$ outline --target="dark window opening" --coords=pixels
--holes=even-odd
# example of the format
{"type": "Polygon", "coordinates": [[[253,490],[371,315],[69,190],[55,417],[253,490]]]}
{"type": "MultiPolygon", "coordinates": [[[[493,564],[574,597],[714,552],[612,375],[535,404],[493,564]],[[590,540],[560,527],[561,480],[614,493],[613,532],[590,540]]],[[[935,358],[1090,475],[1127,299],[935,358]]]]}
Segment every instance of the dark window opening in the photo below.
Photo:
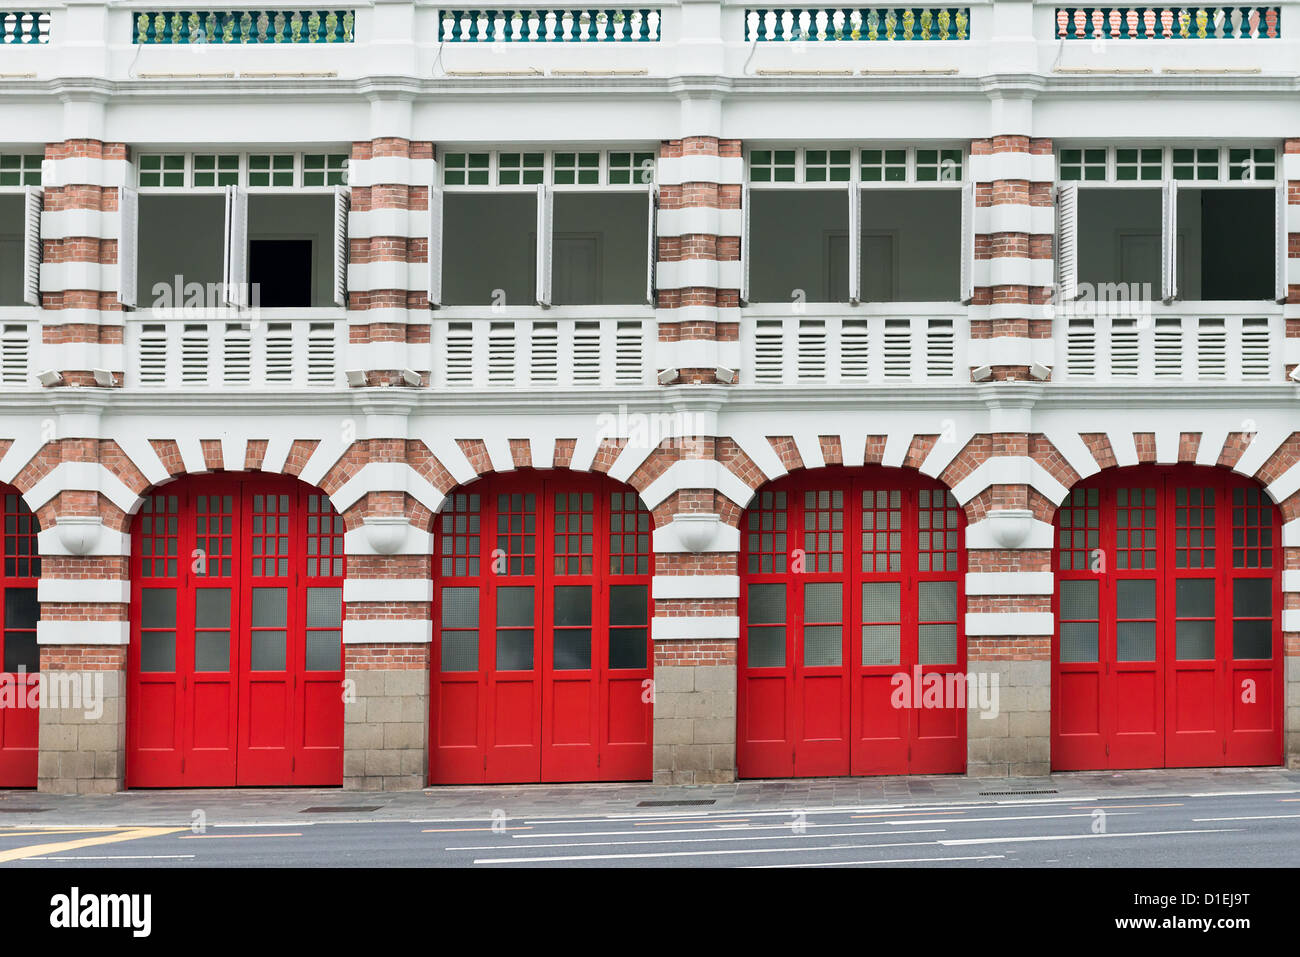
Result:
{"type": "Polygon", "coordinates": [[[313,244],[311,240],[280,240],[254,239],[250,241],[249,260],[249,281],[257,292],[254,301],[263,308],[308,307],[312,306],[312,278],[313,244]]]}

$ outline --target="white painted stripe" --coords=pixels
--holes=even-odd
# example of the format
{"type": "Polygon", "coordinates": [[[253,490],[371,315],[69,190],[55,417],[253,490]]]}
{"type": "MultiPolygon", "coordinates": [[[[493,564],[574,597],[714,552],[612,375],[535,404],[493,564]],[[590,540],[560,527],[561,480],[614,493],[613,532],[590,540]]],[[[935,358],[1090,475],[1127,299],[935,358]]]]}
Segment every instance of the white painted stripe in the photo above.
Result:
{"type": "MultiPolygon", "coordinates": [[[[655,529],[652,535],[653,550],[656,554],[681,553],[693,551],[681,543],[680,537],[681,523],[670,522],[655,529]]],[[[703,551],[709,553],[734,553],[739,551],[740,543],[740,533],[738,529],[720,522],[714,539],[703,551]]]]}
{"type": "Polygon", "coordinates": [[[1008,285],[1051,286],[1054,280],[1054,261],[1049,259],[1031,259],[1024,257],[997,257],[985,260],[976,260],[973,271],[974,283],[977,287],[1008,285]]]}
{"type": "Polygon", "coordinates": [[[1129,430],[1110,431],[1106,433],[1118,466],[1130,466],[1138,464],[1138,458],[1133,431],[1129,430]]]}
{"type": "Polygon", "coordinates": [[[1211,466],[1216,464],[1221,454],[1228,435],[1228,429],[1220,427],[1209,427],[1201,430],[1201,439],[1198,446],[1195,464],[1211,466]]]}
{"type": "Polygon", "coordinates": [[[299,475],[300,480],[311,485],[319,486],[322,478],[338,461],[352,444],[349,440],[346,444],[339,433],[332,434],[327,432],[310,453],[307,461],[299,475]]]}
{"type": "MultiPolygon", "coordinates": [[[[995,521],[987,519],[968,525],[965,538],[967,548],[990,549],[998,549],[1005,548],[994,535],[995,521]]],[[[1055,539],[1053,524],[1030,518],[1030,530],[1025,540],[1019,547],[1025,549],[1051,549],[1055,539]]]]}
{"type": "Polygon", "coordinates": [[[530,453],[532,463],[535,468],[553,468],[555,450],[557,441],[554,435],[529,437],[530,453]]]}
{"type": "Polygon", "coordinates": [[[477,473],[457,442],[448,436],[444,429],[434,434],[426,433],[412,437],[424,441],[436,458],[458,483],[466,483],[477,477],[477,473]]]}
{"type": "Polygon", "coordinates": [[[887,436],[881,464],[888,467],[901,467],[904,461],[914,435],[911,431],[897,432],[891,430],[887,436]]]}
{"type": "Polygon", "coordinates": [[[1282,631],[1288,633],[1300,633],[1300,609],[1283,609],[1281,613],[1281,623],[1282,631]]]}
{"type": "Polygon", "coordinates": [[[342,631],[342,640],[344,644],[431,643],[432,623],[428,620],[386,620],[344,620],[342,631]]]}
{"type": "Polygon", "coordinates": [[[331,496],[331,501],[337,511],[344,512],[371,491],[400,491],[411,495],[435,513],[441,506],[445,496],[405,462],[372,462],[364,465],[331,496]]]}
{"type": "Polygon", "coordinates": [[[707,616],[694,615],[678,617],[654,617],[651,621],[652,639],[657,640],[736,640],[739,635],[739,618],[731,616],[707,616]]]}
{"type": "Polygon", "coordinates": [[[57,309],[45,308],[40,315],[43,326],[81,325],[123,326],[126,313],[122,311],[88,309],[78,308],[57,309]]]}
{"type": "Polygon", "coordinates": [[[974,222],[976,235],[988,235],[1000,233],[1021,233],[1034,235],[1055,234],[1055,209],[1051,206],[1036,206],[1021,204],[1004,203],[991,206],[976,208],[974,222]]]}
{"type": "Polygon", "coordinates": [[[1120,839],[1139,837],[1183,835],[1189,834],[1222,833],[1237,829],[1184,829],[1178,830],[1093,834],[1095,833],[1010,837],[955,839],[947,839],[936,842],[944,846],[962,846],[988,844],[1049,842],[1069,840],[1120,839]]]}
{"type": "Polygon", "coordinates": [[[709,259],[685,259],[674,261],[663,261],[656,264],[656,287],[663,290],[699,287],[703,288],[740,289],[742,264],[736,260],[721,261],[709,259]]]}
{"type": "Polygon", "coordinates": [[[1051,595],[1054,590],[1054,575],[1050,572],[971,572],[966,575],[966,595],[1051,595]]]}
{"type": "Polygon", "coordinates": [[[344,368],[352,370],[377,370],[404,369],[410,367],[411,347],[407,342],[379,341],[380,342],[348,343],[345,348],[344,368]]]}
{"type": "Polygon", "coordinates": [[[41,263],[40,268],[40,283],[42,292],[54,292],[73,290],[112,292],[116,290],[118,269],[117,264],[107,264],[79,261],[41,263]]]}
{"type": "Polygon", "coordinates": [[[1054,633],[1054,616],[1049,612],[992,612],[978,613],[972,612],[965,615],[965,632],[968,637],[989,636],[1046,636],[1054,633]]]}
{"type": "Polygon", "coordinates": [[[124,621],[78,621],[42,620],[37,622],[37,642],[41,645],[126,645],[129,641],[129,623],[124,621]]]}
{"type": "Polygon", "coordinates": [[[117,343],[107,343],[75,341],[43,344],[41,348],[41,367],[63,371],[105,369],[119,372],[125,369],[124,345],[117,343]]]}
{"type": "MultiPolygon", "coordinates": [[[[652,446],[640,444],[625,444],[608,471],[609,477],[617,481],[626,482],[630,477],[649,457],[655,451],[652,446]]],[[[643,441],[652,441],[660,436],[640,435],[636,436],[638,442],[643,441]]]]}
{"type": "Polygon", "coordinates": [[[1282,529],[1282,543],[1284,547],[1300,547],[1300,519],[1295,519],[1283,524],[1282,529]]]}
{"type": "Polygon", "coordinates": [[[420,262],[386,261],[364,263],[349,263],[348,268],[348,289],[353,292],[361,292],[377,290],[390,290],[419,291],[427,288],[427,264],[420,262]]]}
{"type": "MultiPolygon", "coordinates": [[[[626,847],[674,844],[706,844],[771,841],[803,841],[808,852],[830,850],[835,848],[812,843],[818,840],[836,840],[853,837],[884,836],[884,832],[877,830],[858,830],[835,833],[794,833],[789,824],[764,826],[784,830],[785,834],[748,834],[737,836],[717,832],[754,831],[754,827],[728,827],[721,825],[680,830],[680,832],[714,835],[706,837],[672,838],[660,839],[648,836],[673,833],[675,829],[621,833],[646,835],[643,839],[622,841],[549,841],[545,843],[527,843],[522,845],[530,850],[584,847],[626,847]]],[[[919,828],[892,832],[889,836],[913,834],[934,834],[946,832],[941,828],[919,828]]],[[[587,836],[583,831],[570,834],[511,834],[513,839],[546,838],[561,836],[587,836]]],[[[502,844],[458,846],[454,850],[501,850],[502,844]]],[[[866,827],[870,822],[856,822],[852,825],[828,825],[804,824],[803,827],[866,827]]]]}
{"type": "Polygon", "coordinates": [[[684,368],[693,369],[702,368],[715,369],[720,366],[739,370],[742,364],[741,345],[739,341],[724,341],[690,339],[686,340],[660,341],[655,344],[655,369],[684,368]]]}
{"type": "Polygon", "coordinates": [[[736,475],[716,460],[683,460],[672,464],[642,492],[642,498],[648,508],[652,510],[675,492],[685,489],[712,489],[716,490],[741,507],[747,506],[753,491],[736,475]]]}
{"type": "Polygon", "coordinates": [[[720,307],[696,305],[689,305],[676,308],[655,308],[655,320],[660,323],[687,323],[710,322],[739,323],[743,312],[737,307],[720,307]]]}
{"type": "Polygon", "coordinates": [[[1282,571],[1282,588],[1284,592],[1293,593],[1300,592],[1300,569],[1288,569],[1282,571]]]}
{"type": "Polygon", "coordinates": [[[42,577],[38,582],[38,601],[46,602],[127,604],[130,602],[130,581],[121,580],[55,579],[42,577]]]}
{"type": "Polygon", "coordinates": [[[134,507],[137,497],[117,476],[100,463],[86,462],[60,462],[29,489],[25,497],[31,508],[39,508],[64,490],[78,490],[97,491],[103,494],[120,509],[129,513],[134,507]]]}
{"type": "Polygon", "coordinates": [[[967,177],[981,184],[1001,180],[1022,180],[1032,182],[1053,182],[1056,177],[1055,155],[1023,152],[986,153],[969,155],[967,177]]]}
{"type": "Polygon", "coordinates": [[[743,211],[739,209],[721,209],[697,206],[674,209],[660,209],[657,218],[657,235],[661,237],[676,237],[687,235],[740,236],[743,225],[743,211]]]}
{"type": "MultiPolygon", "coordinates": [[[[433,550],[433,534],[410,527],[405,532],[404,538],[395,551],[387,554],[416,555],[431,555],[433,550]]],[[[344,547],[346,555],[374,555],[378,554],[371,543],[368,532],[364,526],[344,533],[344,547]]]]}
{"type": "Polygon", "coordinates": [[[1097,473],[1100,469],[1088,448],[1077,432],[1071,431],[1050,432],[1047,437],[1067,462],[1082,479],[1097,473]]]}
{"type": "Polygon", "coordinates": [[[1300,489],[1300,462],[1291,467],[1267,487],[1267,492],[1274,502],[1279,503],[1284,501],[1300,489]]]}
{"type": "Polygon", "coordinates": [[[433,597],[433,584],[431,579],[366,579],[346,578],[343,587],[343,602],[431,602],[433,597]]]}
{"type": "Polygon", "coordinates": [[[422,238],[428,236],[427,210],[413,210],[389,208],[382,208],[362,211],[350,211],[348,218],[348,234],[350,239],[367,239],[375,237],[422,238]]]}
{"type": "Polygon", "coordinates": [[[1230,821],[1272,820],[1281,819],[1289,819],[1300,818],[1300,814],[1282,814],[1276,815],[1234,816],[1199,818],[1193,818],[1193,823],[1219,822],[1230,821]]]}
{"type": "Polygon", "coordinates": [[[499,473],[509,472],[514,470],[513,458],[510,451],[508,438],[498,435],[484,436],[483,442],[494,472],[499,473]]]}
{"type": "Polygon", "coordinates": [[[348,185],[355,187],[367,187],[377,185],[409,185],[428,186],[433,180],[434,162],[432,158],[414,158],[399,156],[381,156],[368,159],[349,159],[347,172],[348,185]]]}
{"type": "Polygon", "coordinates": [[[1024,366],[1040,363],[1050,368],[1054,361],[1055,344],[1050,338],[1000,337],[970,339],[967,356],[969,366],[976,368],[983,365],[1024,366]]]}
{"type": "Polygon", "coordinates": [[[1058,505],[1068,494],[1068,490],[1035,460],[1027,456],[1000,456],[985,460],[952,489],[953,496],[963,505],[992,485],[1029,485],[1058,505]]]}
{"type": "Polygon", "coordinates": [[[1252,478],[1290,435],[1292,430],[1289,424],[1286,428],[1266,427],[1253,434],[1253,436],[1232,470],[1242,475],[1252,478]]]}
{"type": "MultiPolygon", "coordinates": [[[[131,554],[131,544],[129,535],[111,530],[100,526],[99,534],[92,543],[89,551],[84,554],[94,556],[122,556],[131,554]]],[[[72,554],[62,542],[57,526],[53,528],[43,529],[38,535],[38,546],[42,556],[66,556],[72,554]]]]}
{"type": "Polygon", "coordinates": [[[927,858],[878,859],[849,861],[797,862],[768,865],[752,865],[757,869],[794,868],[852,866],[861,866],[873,864],[928,863],[1005,859],[1005,855],[994,854],[990,855],[954,856],[927,858]]]}
{"type": "Polygon", "coordinates": [[[131,168],[126,160],[79,157],[70,157],[42,161],[42,180],[45,187],[61,187],[75,185],[86,185],[106,187],[117,187],[126,185],[131,168]]]}
{"type": "Polygon", "coordinates": [[[768,439],[760,432],[735,432],[732,437],[735,442],[768,480],[786,475],[787,471],[768,439]]]}
{"type": "Polygon", "coordinates": [[[726,157],[703,155],[690,155],[679,157],[659,157],[656,178],[660,185],[677,185],[692,183],[742,184],[745,180],[744,162],[742,157],[726,157]]]}
{"type": "Polygon", "coordinates": [[[41,220],[41,238],[48,240],[56,240],[68,238],[83,238],[114,239],[118,238],[118,227],[120,219],[116,212],[107,212],[85,209],[67,209],[43,212],[41,220]]]}
{"type": "MultiPolygon", "coordinates": [[[[44,439],[35,435],[17,435],[0,460],[0,481],[11,483],[18,473],[26,466],[45,443],[44,439]]],[[[37,507],[24,495],[24,499],[33,510],[37,507]]],[[[50,419],[49,424],[54,425],[56,420],[50,419]]],[[[41,428],[46,429],[43,422],[41,428]]]]}
{"type": "Polygon", "coordinates": [[[732,598],[738,598],[740,588],[740,577],[733,575],[691,575],[657,575],[652,578],[652,596],[657,599],[732,598]]]}

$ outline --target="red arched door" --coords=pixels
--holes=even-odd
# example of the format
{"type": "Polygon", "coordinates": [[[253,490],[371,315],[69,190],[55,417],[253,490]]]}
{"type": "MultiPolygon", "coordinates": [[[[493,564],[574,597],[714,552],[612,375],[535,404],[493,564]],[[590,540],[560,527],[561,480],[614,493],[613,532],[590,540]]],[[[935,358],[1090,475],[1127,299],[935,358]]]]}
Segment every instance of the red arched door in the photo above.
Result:
{"type": "Polygon", "coordinates": [[[343,740],[342,649],[343,523],[324,494],[288,476],[220,473],[185,479],[146,497],[133,525],[131,642],[128,655],[127,786],[139,787],[291,785],[341,785],[343,740]]]}
{"type": "Polygon", "coordinates": [[[653,722],[651,644],[650,640],[651,518],[633,489],[597,474],[525,471],[490,477],[449,495],[435,521],[430,782],[435,784],[650,779],[653,722]]]}
{"type": "Polygon", "coordinates": [[[37,584],[40,573],[40,559],[37,544],[39,524],[17,491],[10,486],[0,489],[3,505],[3,565],[0,569],[0,611],[4,625],[0,635],[0,658],[3,670],[0,674],[0,788],[28,788],[37,786],[39,711],[39,657],[36,634],[39,611],[37,584]]]}
{"type": "Polygon", "coordinates": [[[742,520],[737,762],[740,777],[766,777],[963,772],[966,760],[964,601],[964,512],[944,487],[918,473],[903,470],[826,468],[785,478],[761,488],[742,520]]]}
{"type": "Polygon", "coordinates": [[[1058,626],[1053,640],[1052,765],[1058,770],[1260,765],[1282,763],[1281,568],[1280,515],[1256,482],[1225,470],[1191,466],[1129,468],[1103,472],[1073,489],[1057,513],[1055,612],[1058,626]]]}

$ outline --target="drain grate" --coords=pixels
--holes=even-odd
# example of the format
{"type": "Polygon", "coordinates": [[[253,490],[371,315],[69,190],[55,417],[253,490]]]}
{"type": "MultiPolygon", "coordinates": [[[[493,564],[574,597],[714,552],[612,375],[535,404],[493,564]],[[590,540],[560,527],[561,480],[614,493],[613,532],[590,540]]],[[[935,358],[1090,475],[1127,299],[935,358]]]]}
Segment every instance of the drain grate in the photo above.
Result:
{"type": "Polygon", "coordinates": [[[364,813],[378,810],[383,806],[317,806],[304,809],[299,813],[364,813]]]}
{"type": "Polygon", "coordinates": [[[1055,789],[1048,789],[1044,790],[1001,791],[978,792],[979,796],[1008,796],[1031,795],[1054,794],[1059,792],[1055,789]]]}
{"type": "Polygon", "coordinates": [[[637,807],[684,807],[707,806],[714,805],[717,801],[711,800],[651,800],[638,802],[637,807]]]}

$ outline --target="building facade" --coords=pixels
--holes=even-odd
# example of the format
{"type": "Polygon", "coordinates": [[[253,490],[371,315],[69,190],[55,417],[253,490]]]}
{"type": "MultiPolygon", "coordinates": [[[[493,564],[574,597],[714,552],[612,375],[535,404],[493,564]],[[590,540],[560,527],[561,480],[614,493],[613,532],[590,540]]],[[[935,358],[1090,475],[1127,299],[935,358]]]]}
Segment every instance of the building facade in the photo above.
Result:
{"type": "Polygon", "coordinates": [[[0,786],[90,793],[134,787],[304,785],[394,789],[448,783],[631,780],[692,784],[758,777],[1267,765],[1300,766],[1300,93],[1294,7],[1074,8],[1020,0],[928,8],[778,8],[726,0],[676,0],[648,8],[455,10],[416,0],[376,0],[333,10],[193,8],[91,0],[35,6],[0,4],[0,480],[4,506],[0,786]]]}

